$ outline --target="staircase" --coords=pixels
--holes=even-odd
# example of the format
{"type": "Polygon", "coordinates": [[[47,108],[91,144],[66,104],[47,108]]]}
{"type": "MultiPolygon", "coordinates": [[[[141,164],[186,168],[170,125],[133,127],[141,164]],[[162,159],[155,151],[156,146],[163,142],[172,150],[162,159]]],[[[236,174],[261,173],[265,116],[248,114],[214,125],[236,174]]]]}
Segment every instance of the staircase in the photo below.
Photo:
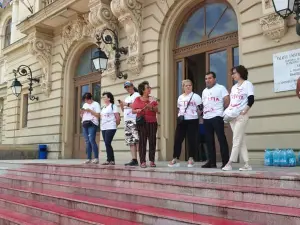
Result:
{"type": "Polygon", "coordinates": [[[92,224],[123,225],[151,224],[162,225],[184,225],[188,224],[219,225],[300,225],[300,175],[273,174],[267,173],[236,173],[210,172],[176,171],[167,168],[153,169],[125,168],[121,166],[106,167],[95,165],[72,165],[27,164],[0,168],[0,224],[45,225],[88,225],[92,224]]]}

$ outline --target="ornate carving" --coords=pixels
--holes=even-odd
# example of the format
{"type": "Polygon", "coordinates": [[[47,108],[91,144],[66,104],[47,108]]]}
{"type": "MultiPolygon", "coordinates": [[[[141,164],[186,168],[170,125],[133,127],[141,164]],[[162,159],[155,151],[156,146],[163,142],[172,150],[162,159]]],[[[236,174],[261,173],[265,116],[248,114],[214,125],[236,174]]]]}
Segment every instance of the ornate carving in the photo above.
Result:
{"type": "Polygon", "coordinates": [[[29,36],[28,41],[28,52],[32,55],[36,57],[41,66],[43,73],[42,78],[40,84],[42,88],[43,92],[48,97],[51,91],[51,78],[52,58],[52,42],[36,36],[34,32],[33,34],[29,36]]]}
{"type": "Polygon", "coordinates": [[[268,9],[273,7],[272,0],[263,0],[265,4],[265,9],[268,9]]]}
{"type": "Polygon", "coordinates": [[[142,39],[141,35],[142,19],[142,9],[143,5],[141,0],[111,0],[111,7],[112,11],[122,25],[124,26],[128,41],[129,49],[129,56],[127,60],[128,69],[131,73],[135,74],[139,74],[142,69],[143,60],[144,58],[142,54],[142,39]]]}
{"type": "MultiPolygon", "coordinates": [[[[114,16],[112,12],[109,4],[104,0],[90,0],[89,3],[90,12],[89,15],[89,20],[90,22],[96,30],[96,33],[101,34],[103,29],[108,28],[114,30],[117,34],[118,32],[118,21],[116,17],[114,16]]],[[[111,45],[107,45],[103,44],[102,43],[101,48],[107,55],[109,59],[106,72],[104,71],[102,76],[108,76],[112,78],[112,79],[116,79],[116,71],[114,65],[114,52],[111,45]]]]}
{"type": "Polygon", "coordinates": [[[275,13],[271,13],[273,14],[270,14],[261,18],[260,20],[260,24],[262,28],[264,36],[268,37],[268,38],[277,42],[279,42],[281,39],[286,33],[288,29],[287,25],[287,21],[283,19],[278,15],[275,13]]]}
{"type": "Polygon", "coordinates": [[[74,21],[70,21],[67,25],[63,27],[62,32],[62,36],[64,43],[67,47],[68,48],[76,41],[78,41],[85,37],[93,37],[95,32],[95,30],[91,23],[89,22],[87,14],[80,14],[82,15],[77,15],[77,17],[74,21]]]}

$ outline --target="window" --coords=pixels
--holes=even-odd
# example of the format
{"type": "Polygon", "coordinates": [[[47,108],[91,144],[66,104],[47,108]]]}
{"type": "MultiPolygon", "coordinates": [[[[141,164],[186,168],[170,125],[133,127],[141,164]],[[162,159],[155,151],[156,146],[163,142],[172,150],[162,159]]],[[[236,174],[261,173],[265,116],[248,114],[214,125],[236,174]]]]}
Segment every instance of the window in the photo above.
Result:
{"type": "Polygon", "coordinates": [[[12,19],[9,19],[7,23],[6,24],[5,28],[4,41],[4,48],[9,46],[11,43],[11,33],[12,19]]]}
{"type": "Polygon", "coordinates": [[[223,35],[229,33],[237,31],[238,29],[237,19],[234,10],[227,5],[222,3],[215,3],[211,4],[208,4],[197,10],[193,13],[183,25],[177,39],[177,47],[181,47],[192,44],[200,42],[206,39],[215,37],[223,35]]]}
{"type": "Polygon", "coordinates": [[[92,61],[92,57],[94,53],[98,50],[97,47],[93,46],[91,46],[84,51],[80,57],[78,65],[76,71],[76,76],[82,76],[87,75],[95,71],[94,65],[93,65],[92,61]]]}
{"type": "Polygon", "coordinates": [[[22,95],[21,106],[21,122],[20,120],[21,124],[20,123],[21,127],[21,128],[25,128],[27,127],[28,117],[28,96],[29,98],[28,94],[24,94],[22,95]]]}

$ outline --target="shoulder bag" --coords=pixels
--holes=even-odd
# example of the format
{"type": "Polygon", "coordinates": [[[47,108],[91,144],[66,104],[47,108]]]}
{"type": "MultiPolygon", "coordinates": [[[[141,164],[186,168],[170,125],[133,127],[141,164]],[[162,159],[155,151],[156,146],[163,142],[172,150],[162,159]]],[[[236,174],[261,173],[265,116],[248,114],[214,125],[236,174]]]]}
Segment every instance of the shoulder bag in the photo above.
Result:
{"type": "MultiPolygon", "coordinates": [[[[181,124],[184,120],[184,115],[180,115],[177,119],[177,124],[181,124]]],[[[193,93],[185,109],[184,114],[186,113],[187,109],[188,108],[191,101],[193,97],[194,93],[193,93]]]]}

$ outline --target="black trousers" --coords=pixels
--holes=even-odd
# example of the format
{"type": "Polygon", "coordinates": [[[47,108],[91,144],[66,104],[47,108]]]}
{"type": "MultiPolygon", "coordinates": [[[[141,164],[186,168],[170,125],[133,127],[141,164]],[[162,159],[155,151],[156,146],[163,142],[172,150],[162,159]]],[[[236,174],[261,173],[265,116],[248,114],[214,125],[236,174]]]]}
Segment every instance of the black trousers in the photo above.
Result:
{"type": "Polygon", "coordinates": [[[177,125],[175,135],[174,149],[173,158],[179,159],[181,154],[182,146],[183,140],[184,142],[185,137],[187,137],[188,143],[188,147],[189,157],[191,157],[195,158],[198,144],[197,137],[198,139],[198,133],[199,121],[198,119],[194,119],[192,120],[185,120],[181,123],[177,125]]]}
{"type": "Polygon", "coordinates": [[[214,133],[216,133],[219,142],[222,160],[222,163],[225,164],[229,161],[229,150],[227,141],[224,130],[224,122],[222,117],[215,117],[211,119],[204,119],[205,133],[206,140],[208,151],[208,160],[210,164],[215,165],[216,163],[216,153],[215,144],[214,133]]]}

